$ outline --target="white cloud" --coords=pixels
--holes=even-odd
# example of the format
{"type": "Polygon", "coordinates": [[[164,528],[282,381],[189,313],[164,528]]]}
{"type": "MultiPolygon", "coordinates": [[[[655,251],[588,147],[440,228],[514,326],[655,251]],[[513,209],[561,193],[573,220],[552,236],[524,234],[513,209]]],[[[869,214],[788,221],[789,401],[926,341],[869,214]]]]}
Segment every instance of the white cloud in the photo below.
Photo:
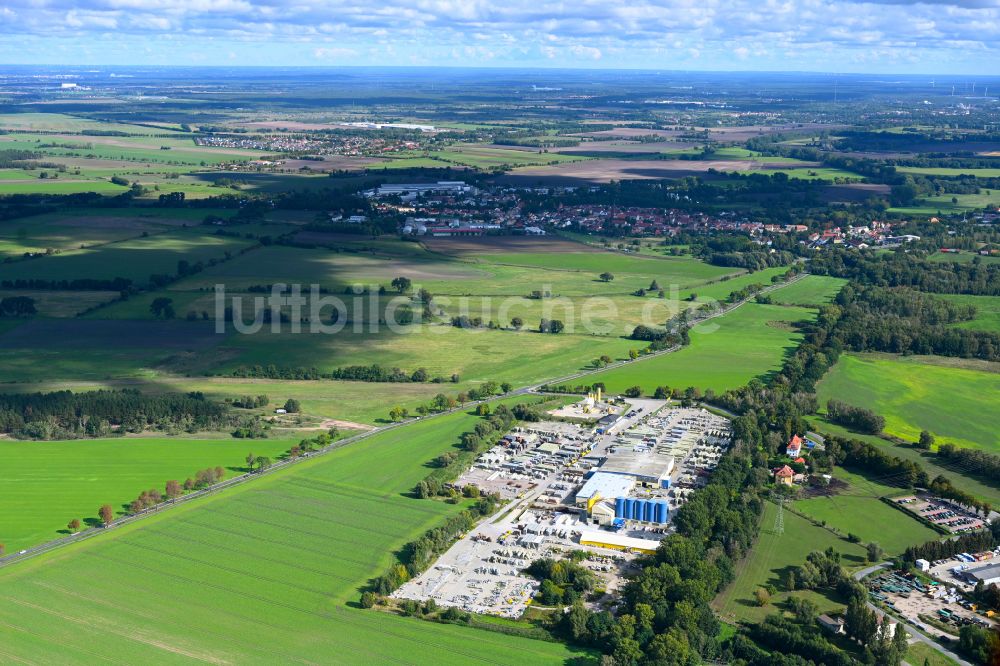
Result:
{"type": "Polygon", "coordinates": [[[579,58],[586,58],[595,60],[599,60],[602,56],[602,52],[600,49],[593,47],[581,45],[574,45],[570,48],[570,52],[575,56],[579,58]]]}
{"type": "Polygon", "coordinates": [[[291,44],[311,43],[317,59],[346,58],[391,43],[398,49],[398,63],[415,56],[445,65],[454,48],[474,62],[524,63],[554,61],[567,65],[667,67],[679,56],[697,57],[705,67],[830,68],[859,57],[868,63],[893,65],[917,53],[928,63],[950,63],[958,72],[971,67],[989,71],[1000,58],[1000,0],[578,0],[556,3],[533,0],[385,0],[376,4],[354,0],[171,0],[0,0],[0,43],[34,39],[43,52],[56,52],[50,46],[62,41],[80,41],[110,30],[121,38],[171,35],[194,52],[208,39],[242,42],[241,55],[280,51],[291,44]],[[465,55],[465,46],[483,47],[465,55]],[[784,53],[799,54],[792,61],[784,53]],[[326,45],[335,36],[337,46],[326,45]]]}
{"type": "Polygon", "coordinates": [[[335,47],[320,47],[313,50],[313,56],[318,60],[328,60],[350,58],[358,55],[357,51],[351,48],[335,47]]]}

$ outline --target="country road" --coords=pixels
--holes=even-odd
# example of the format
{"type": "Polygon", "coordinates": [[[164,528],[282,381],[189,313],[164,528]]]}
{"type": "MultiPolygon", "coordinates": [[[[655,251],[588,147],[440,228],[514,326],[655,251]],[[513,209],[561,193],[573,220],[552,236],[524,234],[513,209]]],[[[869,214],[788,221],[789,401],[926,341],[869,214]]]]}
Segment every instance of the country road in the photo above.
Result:
{"type": "MultiPolygon", "coordinates": [[[[469,402],[441,412],[409,418],[401,422],[386,424],[332,443],[326,447],[298,458],[278,461],[265,470],[240,475],[214,485],[162,503],[138,513],[117,518],[105,527],[93,527],[4,556],[0,558],[0,568],[31,558],[67,545],[95,537],[108,531],[169,509],[253,480],[263,475],[270,474],[298,463],[324,454],[370,437],[414,423],[437,418],[499,399],[537,393],[542,386],[572,381],[612,369],[652,359],[682,349],[683,345],[675,345],[634,359],[614,362],[604,367],[585,370],[512,390],[508,393],[482,400],[469,402]]],[[[760,292],[727,307],[689,321],[690,328],[725,315],[739,308],[757,296],[791,285],[806,277],[809,273],[803,272],[786,281],[766,286],[760,292]]]]}

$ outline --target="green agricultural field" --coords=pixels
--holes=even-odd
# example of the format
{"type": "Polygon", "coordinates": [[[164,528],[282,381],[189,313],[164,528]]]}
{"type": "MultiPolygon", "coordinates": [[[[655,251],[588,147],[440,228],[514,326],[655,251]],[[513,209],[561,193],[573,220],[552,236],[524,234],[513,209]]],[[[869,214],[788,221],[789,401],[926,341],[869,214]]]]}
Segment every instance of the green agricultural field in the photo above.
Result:
{"type": "Polygon", "coordinates": [[[641,386],[645,394],[651,395],[657,386],[665,385],[682,389],[690,386],[719,392],[742,386],[754,377],[763,377],[780,368],[785,354],[797,344],[801,337],[795,330],[793,323],[812,319],[815,310],[788,306],[764,305],[748,303],[728,314],[695,327],[691,334],[691,344],[681,350],[652,359],[640,361],[590,376],[587,381],[605,383],[610,394],[619,393],[634,385],[641,386]]]}
{"type": "MultiPolygon", "coordinates": [[[[704,303],[723,300],[731,293],[753,284],[759,284],[767,286],[772,284],[771,279],[776,276],[782,275],[788,271],[788,267],[774,267],[750,273],[741,274],[734,277],[724,277],[694,286],[689,289],[683,289],[680,293],[683,298],[687,298],[694,293],[697,297],[695,303],[704,303]]],[[[773,292],[772,298],[777,297],[779,292],[773,292]]]]}
{"type": "Polygon", "coordinates": [[[61,291],[39,290],[14,290],[0,289],[0,299],[8,297],[27,297],[32,299],[39,314],[46,317],[71,317],[75,316],[83,311],[119,297],[119,292],[103,291],[61,291]]]}
{"type": "MultiPolygon", "coordinates": [[[[767,501],[761,522],[760,535],[750,554],[736,565],[734,582],[715,598],[713,606],[724,620],[758,622],[781,605],[789,595],[784,585],[784,577],[789,569],[801,565],[812,551],[824,551],[830,546],[842,554],[842,563],[850,569],[865,564],[864,548],[826,530],[789,511],[784,511],[783,519],[784,533],[778,533],[775,529],[777,506],[767,501]],[[772,583],[780,592],[772,596],[770,606],[758,607],[754,599],[755,589],[772,583]]],[[[843,603],[812,591],[796,591],[793,595],[810,599],[817,603],[822,613],[843,607],[843,603]]]]}
{"type": "Polygon", "coordinates": [[[68,132],[81,132],[85,130],[97,130],[126,132],[139,135],[144,135],[163,133],[158,128],[122,123],[112,123],[58,113],[11,113],[9,114],[0,114],[0,128],[11,130],[25,131],[68,132]]]}
{"type": "Polygon", "coordinates": [[[790,178],[806,180],[825,180],[829,181],[838,180],[842,182],[863,181],[864,177],[856,173],[841,169],[828,167],[793,167],[789,168],[771,168],[744,170],[735,171],[738,173],[771,175],[782,173],[790,178]]]}
{"type": "Polygon", "coordinates": [[[9,329],[0,328],[0,365],[3,369],[2,382],[27,382],[69,380],[100,380],[130,377],[150,378],[159,374],[161,365],[172,358],[176,362],[196,353],[206,352],[223,341],[221,336],[215,335],[212,323],[175,321],[105,321],[74,318],[48,319],[13,320],[9,329]]]}
{"type": "Polygon", "coordinates": [[[151,274],[176,275],[179,260],[185,260],[193,264],[199,261],[223,260],[228,252],[234,255],[252,244],[251,240],[214,235],[201,230],[189,229],[153,234],[146,238],[134,238],[92,248],[67,250],[58,255],[0,265],[0,279],[55,279],[98,278],[109,279],[117,277],[129,278],[140,284],[145,284],[151,274]]]}
{"type": "Polygon", "coordinates": [[[899,213],[905,215],[922,215],[931,216],[941,213],[945,214],[956,213],[973,210],[981,210],[987,207],[995,208],[1000,205],[1000,190],[990,190],[988,195],[985,190],[978,194],[946,194],[928,197],[921,200],[916,204],[911,206],[888,208],[889,212],[899,213]],[[951,201],[953,197],[958,200],[956,204],[951,201]]]}
{"type": "Polygon", "coordinates": [[[933,262],[943,262],[970,263],[977,260],[985,264],[995,263],[1000,262],[1000,256],[996,255],[981,255],[968,251],[962,251],[958,253],[946,253],[938,252],[930,256],[929,260],[933,262]]]}
{"type": "Polygon", "coordinates": [[[587,251],[583,252],[529,253],[497,253],[488,255],[483,261],[491,263],[533,267],[549,270],[565,270],[589,273],[596,277],[604,272],[611,272],[617,278],[619,274],[633,274],[661,276],[661,280],[666,279],[689,284],[693,281],[716,279],[728,274],[740,273],[739,269],[713,266],[690,257],[651,258],[614,252],[587,251]]]}
{"type": "Polygon", "coordinates": [[[940,535],[923,524],[881,501],[878,497],[896,495],[904,491],[899,488],[886,485],[838,467],[834,473],[835,477],[846,482],[849,486],[844,492],[836,495],[799,500],[794,503],[794,509],[843,533],[857,535],[864,544],[876,542],[891,556],[900,554],[909,546],[937,539],[940,535]]]}
{"type": "Polygon", "coordinates": [[[91,664],[95,654],[122,661],[150,663],[196,660],[234,663],[325,662],[332,657],[344,664],[403,663],[420,654],[421,660],[438,664],[560,664],[575,656],[569,647],[457,626],[431,623],[352,607],[365,583],[388,567],[400,547],[462,508],[441,502],[412,499],[407,493],[427,471],[422,464],[456,445],[460,434],[472,427],[476,417],[458,413],[387,432],[214,496],[200,499],[100,537],[0,570],[5,602],[0,609],[0,641],[7,659],[91,664]]]}
{"type": "Polygon", "coordinates": [[[301,439],[272,439],[249,441],[229,438],[193,439],[170,437],[131,437],[62,441],[0,441],[0,482],[6,490],[0,498],[0,541],[13,551],[63,536],[68,522],[73,518],[96,521],[99,505],[110,503],[120,515],[125,512],[125,506],[142,491],[155,486],[162,492],[166,480],[174,479],[182,482],[202,468],[220,466],[227,468],[227,478],[241,473],[246,454],[250,451],[275,458],[301,439]]]}
{"type": "Polygon", "coordinates": [[[886,418],[886,433],[912,441],[917,439],[921,430],[926,429],[934,433],[940,441],[948,440],[959,445],[998,451],[1000,447],[1000,437],[991,416],[995,411],[996,396],[1000,393],[1000,369],[997,364],[935,357],[898,357],[870,354],[844,354],[836,365],[817,386],[817,395],[822,406],[831,398],[872,409],[886,418]]]}
{"type": "Polygon", "coordinates": [[[119,136],[95,136],[75,134],[47,134],[13,133],[0,138],[0,147],[26,147],[57,159],[61,157],[111,160],[173,165],[204,166],[255,159],[265,154],[259,151],[225,148],[204,147],[196,145],[193,138],[178,133],[178,137],[119,136]]]}
{"type": "Polygon", "coordinates": [[[454,396],[474,386],[476,382],[445,383],[381,383],[329,380],[280,380],[222,377],[176,377],[160,373],[150,377],[98,380],[66,380],[0,384],[0,392],[5,393],[68,390],[75,392],[104,389],[134,389],[146,393],[184,392],[201,391],[211,400],[235,399],[247,395],[268,395],[272,403],[266,408],[246,412],[270,415],[273,408],[289,398],[299,399],[306,424],[327,424],[339,427],[363,429],[386,422],[389,406],[399,405],[414,413],[418,405],[427,403],[439,393],[454,396]]]}
{"type": "Polygon", "coordinates": [[[937,297],[962,305],[973,305],[976,309],[976,315],[974,319],[956,324],[955,327],[985,331],[1000,332],[1000,296],[987,296],[952,294],[936,294],[937,297]]]}
{"type": "MultiPolygon", "coordinates": [[[[629,294],[640,288],[648,288],[654,279],[667,291],[673,283],[679,285],[681,297],[687,294],[686,290],[701,285],[737,271],[708,265],[692,258],[658,259],[631,257],[611,253],[589,252],[561,254],[520,253],[507,255],[484,254],[480,261],[460,259],[432,252],[414,250],[404,258],[357,252],[337,252],[328,248],[310,249],[271,246],[206,270],[171,287],[180,290],[210,288],[222,282],[231,290],[241,290],[253,285],[281,282],[309,285],[315,283],[340,292],[353,285],[388,285],[395,276],[411,278],[415,289],[426,288],[434,295],[463,296],[483,295],[498,296],[529,296],[532,291],[547,289],[553,296],[616,296],[629,294]],[[616,276],[612,282],[602,282],[598,276],[607,269],[616,276]],[[504,259],[518,263],[498,263],[504,259]]],[[[769,276],[781,269],[770,269],[756,274],[754,281],[769,282],[769,276]]],[[[707,292],[717,285],[708,285],[707,292]]]]}
{"type": "Polygon", "coordinates": [[[516,385],[523,385],[570,373],[584,368],[591,359],[605,354],[622,359],[636,343],[622,338],[567,334],[553,335],[527,331],[465,330],[446,325],[418,327],[411,333],[399,334],[386,330],[356,333],[346,328],[336,335],[259,332],[251,335],[232,334],[219,346],[197,354],[188,367],[197,372],[228,373],[242,365],[272,364],[288,367],[316,367],[323,371],[350,365],[367,365],[373,362],[410,371],[424,366],[432,377],[458,375],[465,381],[508,381],[516,385]]]}
{"type": "Polygon", "coordinates": [[[772,301],[777,304],[788,305],[813,306],[820,306],[830,303],[848,281],[844,279],[826,276],[809,275],[796,282],[770,294],[772,301]]]}
{"type": "Polygon", "coordinates": [[[901,166],[896,168],[897,173],[908,173],[912,174],[954,177],[965,175],[986,178],[995,178],[1000,177],[1000,168],[972,168],[968,169],[958,168],[930,167],[915,167],[901,166]]]}
{"type": "Polygon", "coordinates": [[[10,179],[0,180],[0,195],[25,194],[58,194],[62,195],[92,192],[100,194],[118,195],[126,192],[128,188],[103,180],[81,180],[71,177],[52,179],[15,180],[10,179]]]}

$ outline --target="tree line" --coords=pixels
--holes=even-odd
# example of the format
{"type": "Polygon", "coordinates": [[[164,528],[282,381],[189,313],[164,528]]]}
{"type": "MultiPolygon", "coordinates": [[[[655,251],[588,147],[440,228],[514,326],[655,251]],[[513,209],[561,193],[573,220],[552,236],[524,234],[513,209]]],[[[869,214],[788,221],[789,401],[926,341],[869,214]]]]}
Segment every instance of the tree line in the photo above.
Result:
{"type": "Polygon", "coordinates": [[[876,435],[882,432],[885,425],[885,418],[869,409],[854,406],[831,398],[827,403],[827,416],[830,421],[860,432],[876,435]]]}
{"type": "Polygon", "coordinates": [[[105,436],[118,433],[141,432],[148,429],[197,431],[223,428],[232,424],[232,418],[225,406],[208,400],[200,393],[147,395],[133,389],[103,390],[75,393],[66,390],[46,393],[0,394],[0,432],[27,439],[43,439],[105,436]]]}
{"type": "Polygon", "coordinates": [[[899,251],[887,255],[877,253],[873,250],[853,250],[831,249],[815,255],[810,261],[809,267],[810,273],[851,279],[862,284],[885,287],[910,287],[924,292],[984,295],[1000,295],[1000,264],[945,262],[930,262],[922,254],[899,251]]]}
{"type": "Polygon", "coordinates": [[[327,373],[315,368],[278,366],[271,364],[266,366],[260,365],[240,366],[232,371],[231,376],[246,378],[262,378],[292,380],[317,380],[328,379],[385,383],[431,382],[436,383],[457,383],[460,379],[459,374],[453,374],[449,377],[437,376],[432,377],[426,368],[419,368],[410,372],[399,368],[388,368],[379,364],[346,366],[335,368],[327,373]]]}

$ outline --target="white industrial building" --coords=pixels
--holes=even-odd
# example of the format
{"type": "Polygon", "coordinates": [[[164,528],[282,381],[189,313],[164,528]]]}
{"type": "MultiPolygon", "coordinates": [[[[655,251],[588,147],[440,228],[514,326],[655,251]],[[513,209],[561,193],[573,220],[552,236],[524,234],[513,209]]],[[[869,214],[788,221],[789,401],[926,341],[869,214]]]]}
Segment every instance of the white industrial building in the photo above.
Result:
{"type": "Polygon", "coordinates": [[[384,184],[363,193],[365,197],[371,198],[388,197],[386,196],[414,197],[424,194],[443,194],[448,195],[471,194],[477,191],[475,187],[462,181],[439,181],[435,183],[412,183],[384,184]]]}
{"type": "Polygon", "coordinates": [[[994,584],[1000,585],[1000,563],[996,563],[965,571],[964,573],[973,584],[982,581],[983,585],[987,587],[994,584]]]}
{"type": "Polygon", "coordinates": [[[599,499],[609,499],[613,500],[620,497],[627,497],[634,487],[635,483],[633,478],[619,474],[607,473],[602,469],[591,476],[576,494],[575,499],[576,506],[585,507],[589,510],[599,499]]]}

